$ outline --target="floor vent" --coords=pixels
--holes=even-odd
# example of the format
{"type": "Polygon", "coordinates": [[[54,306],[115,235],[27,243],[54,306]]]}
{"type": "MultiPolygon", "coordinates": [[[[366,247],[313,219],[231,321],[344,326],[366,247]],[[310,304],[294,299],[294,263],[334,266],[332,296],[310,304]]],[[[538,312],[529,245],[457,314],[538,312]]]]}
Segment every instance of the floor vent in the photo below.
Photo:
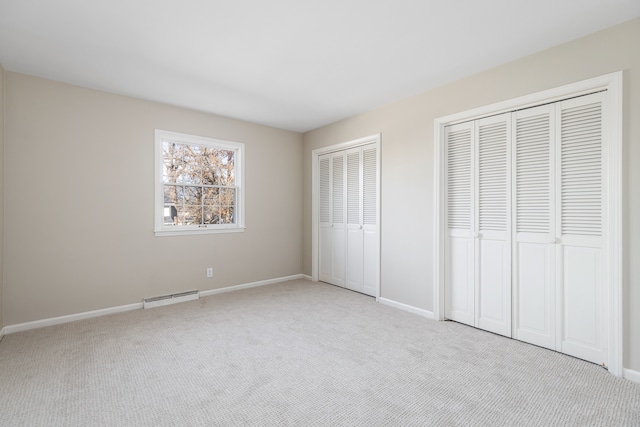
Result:
{"type": "Polygon", "coordinates": [[[147,298],[143,299],[143,306],[145,309],[173,304],[181,302],[199,299],[199,290],[191,291],[162,296],[147,298]]]}

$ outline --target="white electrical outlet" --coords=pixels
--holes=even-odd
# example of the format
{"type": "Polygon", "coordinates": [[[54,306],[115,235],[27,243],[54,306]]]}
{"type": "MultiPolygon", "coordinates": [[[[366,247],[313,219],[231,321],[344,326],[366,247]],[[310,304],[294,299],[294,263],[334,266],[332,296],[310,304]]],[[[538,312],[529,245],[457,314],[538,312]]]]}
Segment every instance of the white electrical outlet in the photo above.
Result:
{"type": "Polygon", "coordinates": [[[207,277],[208,278],[212,278],[213,276],[213,268],[209,267],[209,269],[208,267],[206,271],[207,277]]]}

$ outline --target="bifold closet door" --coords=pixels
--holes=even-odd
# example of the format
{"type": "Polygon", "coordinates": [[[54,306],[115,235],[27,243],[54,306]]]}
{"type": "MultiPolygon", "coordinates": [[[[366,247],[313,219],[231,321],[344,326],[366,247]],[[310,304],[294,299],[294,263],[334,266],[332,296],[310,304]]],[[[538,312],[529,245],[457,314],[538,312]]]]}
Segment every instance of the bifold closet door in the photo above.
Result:
{"type": "Polygon", "coordinates": [[[604,275],[603,240],[607,214],[603,209],[607,195],[608,181],[608,172],[605,168],[606,151],[603,142],[604,131],[602,118],[604,93],[602,92],[557,103],[556,116],[557,125],[556,138],[557,143],[556,152],[556,228],[557,246],[556,263],[558,267],[556,278],[557,318],[556,349],[561,352],[600,364],[608,365],[607,340],[607,297],[603,292],[604,275]]]}
{"type": "Polygon", "coordinates": [[[379,287],[379,261],[380,257],[379,248],[380,237],[378,231],[378,214],[377,210],[378,202],[378,176],[379,172],[377,146],[374,144],[363,146],[361,159],[362,165],[362,216],[363,252],[363,293],[376,297],[379,287]]]}
{"type": "Polygon", "coordinates": [[[600,92],[540,106],[445,127],[445,318],[606,365],[608,336],[606,302],[607,296],[603,294],[605,276],[604,248],[607,214],[604,210],[608,187],[603,122],[604,93],[600,92]]]}
{"type": "Polygon", "coordinates": [[[379,242],[377,222],[377,192],[378,172],[377,149],[375,143],[319,156],[319,280],[371,295],[376,296],[379,278],[379,242]]]}
{"type": "Polygon", "coordinates": [[[346,200],[346,192],[345,185],[346,181],[345,152],[333,153],[331,158],[332,188],[331,192],[332,210],[332,218],[330,226],[332,237],[332,272],[331,283],[344,287],[346,282],[346,220],[345,216],[346,200]]]}
{"type": "Polygon", "coordinates": [[[318,232],[319,240],[319,281],[331,282],[333,274],[332,249],[331,208],[331,155],[327,154],[319,157],[318,161],[319,179],[319,228],[318,232]]]}
{"type": "Polygon", "coordinates": [[[347,198],[346,221],[346,236],[347,245],[346,262],[347,268],[346,287],[355,291],[375,296],[378,288],[378,267],[379,261],[377,221],[377,159],[376,146],[372,144],[346,150],[346,186],[347,198]]]}
{"type": "Polygon", "coordinates": [[[507,336],[511,336],[511,283],[509,191],[509,152],[510,126],[509,113],[475,121],[445,128],[446,153],[446,201],[447,235],[445,241],[445,310],[446,318],[507,336]]]}
{"type": "Polygon", "coordinates": [[[505,114],[478,120],[475,124],[476,133],[475,180],[475,231],[475,272],[476,293],[475,300],[475,326],[502,335],[511,337],[511,243],[510,232],[511,228],[510,207],[510,114],[505,114]]]}
{"type": "Polygon", "coordinates": [[[319,279],[323,281],[341,286],[345,285],[346,266],[345,205],[346,192],[344,187],[345,181],[345,156],[343,152],[327,154],[319,157],[319,279]]]}
{"type": "Polygon", "coordinates": [[[607,365],[607,349],[606,296],[602,293],[604,276],[603,249],[603,236],[606,213],[603,209],[607,186],[607,172],[604,167],[606,152],[603,141],[602,106],[603,93],[597,93],[514,113],[515,168],[514,187],[516,233],[514,246],[515,338],[552,349],[596,363],[607,365]]]}
{"type": "Polygon", "coordinates": [[[361,149],[359,147],[346,151],[347,201],[346,230],[347,254],[347,262],[346,287],[353,290],[362,292],[363,288],[364,258],[364,243],[362,225],[362,194],[363,194],[361,149]]]}
{"type": "Polygon", "coordinates": [[[448,319],[475,326],[475,279],[474,264],[475,260],[474,229],[474,173],[473,168],[475,132],[474,122],[470,122],[445,127],[445,182],[446,194],[445,207],[446,225],[445,248],[445,314],[448,319]]]}
{"type": "Polygon", "coordinates": [[[555,238],[554,233],[555,229],[554,164],[555,157],[554,152],[555,105],[546,105],[514,112],[513,135],[514,148],[513,163],[515,171],[513,178],[514,223],[515,227],[514,252],[514,293],[515,313],[514,338],[548,348],[555,349],[555,238]]]}
{"type": "Polygon", "coordinates": [[[447,318],[499,334],[511,336],[511,245],[510,239],[511,221],[509,212],[510,172],[510,114],[504,114],[476,121],[450,126],[445,129],[445,171],[447,232],[445,242],[445,314],[447,318]]]}

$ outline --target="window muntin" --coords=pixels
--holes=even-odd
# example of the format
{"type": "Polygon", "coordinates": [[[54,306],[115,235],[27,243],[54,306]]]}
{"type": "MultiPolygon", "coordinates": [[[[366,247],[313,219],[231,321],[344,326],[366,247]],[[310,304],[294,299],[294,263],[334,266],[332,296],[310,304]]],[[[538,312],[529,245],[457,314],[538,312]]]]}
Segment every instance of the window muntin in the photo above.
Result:
{"type": "Polygon", "coordinates": [[[157,130],[156,135],[157,178],[156,183],[156,235],[182,234],[239,231],[243,231],[242,202],[242,165],[244,144],[157,130]]]}

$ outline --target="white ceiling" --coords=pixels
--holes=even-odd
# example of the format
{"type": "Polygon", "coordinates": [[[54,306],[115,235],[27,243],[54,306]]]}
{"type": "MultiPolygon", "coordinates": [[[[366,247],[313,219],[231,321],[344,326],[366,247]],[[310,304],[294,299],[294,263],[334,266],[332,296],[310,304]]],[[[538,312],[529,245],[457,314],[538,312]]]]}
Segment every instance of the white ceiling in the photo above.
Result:
{"type": "Polygon", "coordinates": [[[640,0],[198,0],[0,0],[0,63],[8,70],[193,109],[301,132],[378,107],[587,34],[640,16],[640,0]]]}

